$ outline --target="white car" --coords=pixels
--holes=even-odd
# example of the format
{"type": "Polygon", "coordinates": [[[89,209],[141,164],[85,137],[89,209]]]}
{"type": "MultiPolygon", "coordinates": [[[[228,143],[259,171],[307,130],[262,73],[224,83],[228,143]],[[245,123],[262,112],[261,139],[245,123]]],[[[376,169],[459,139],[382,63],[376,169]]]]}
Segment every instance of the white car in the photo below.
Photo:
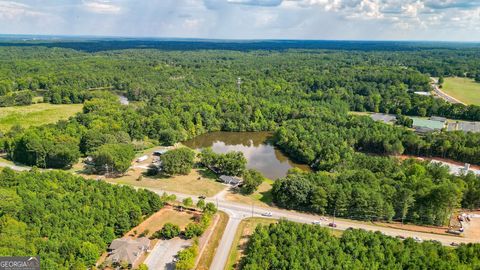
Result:
{"type": "Polygon", "coordinates": [[[319,225],[322,223],[318,220],[316,220],[311,222],[313,223],[311,224],[315,225],[319,225]]]}
{"type": "Polygon", "coordinates": [[[262,216],[269,217],[273,216],[272,215],[272,213],[270,212],[269,212],[262,213],[262,216]]]}
{"type": "Polygon", "coordinates": [[[421,242],[422,240],[422,239],[416,236],[414,236],[413,239],[417,242],[421,242]]]}

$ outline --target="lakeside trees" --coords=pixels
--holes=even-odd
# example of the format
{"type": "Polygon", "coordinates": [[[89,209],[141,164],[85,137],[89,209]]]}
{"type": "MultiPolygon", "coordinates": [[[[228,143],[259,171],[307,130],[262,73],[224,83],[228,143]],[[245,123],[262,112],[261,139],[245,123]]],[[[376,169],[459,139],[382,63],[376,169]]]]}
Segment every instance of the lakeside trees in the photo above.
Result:
{"type": "Polygon", "coordinates": [[[200,157],[200,163],[207,167],[212,169],[219,174],[234,176],[242,176],[246,169],[246,165],[247,161],[244,156],[242,152],[234,151],[223,154],[218,154],[213,152],[210,148],[205,148],[207,149],[203,149],[199,155],[200,157]]]}
{"type": "Polygon", "coordinates": [[[240,189],[243,194],[252,194],[261,184],[264,180],[264,179],[263,175],[259,172],[255,170],[251,169],[244,171],[243,177],[243,181],[240,189]]]}
{"type": "Polygon", "coordinates": [[[461,245],[454,249],[445,247],[438,243],[430,241],[419,243],[410,238],[403,241],[384,235],[379,232],[368,232],[363,230],[353,229],[346,230],[340,237],[333,236],[328,229],[313,225],[299,224],[286,221],[281,221],[280,223],[257,227],[248,244],[246,254],[241,263],[241,269],[246,270],[290,269],[294,270],[309,269],[437,269],[475,269],[480,267],[480,244],[461,245]]]}
{"type": "Polygon", "coordinates": [[[170,175],[181,174],[185,175],[189,173],[193,167],[194,163],[195,153],[191,149],[184,147],[176,149],[171,150],[164,154],[160,157],[162,169],[162,173],[163,172],[170,175]]]}

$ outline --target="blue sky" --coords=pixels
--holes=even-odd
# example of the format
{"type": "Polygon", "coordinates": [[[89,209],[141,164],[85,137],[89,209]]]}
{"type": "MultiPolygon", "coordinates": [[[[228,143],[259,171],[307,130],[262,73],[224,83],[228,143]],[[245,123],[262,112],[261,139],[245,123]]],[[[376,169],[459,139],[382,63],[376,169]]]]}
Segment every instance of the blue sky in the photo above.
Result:
{"type": "Polygon", "coordinates": [[[0,34],[102,35],[113,36],[209,38],[229,39],[326,39],[381,40],[431,40],[480,41],[480,0],[12,0],[0,0],[0,34]]]}

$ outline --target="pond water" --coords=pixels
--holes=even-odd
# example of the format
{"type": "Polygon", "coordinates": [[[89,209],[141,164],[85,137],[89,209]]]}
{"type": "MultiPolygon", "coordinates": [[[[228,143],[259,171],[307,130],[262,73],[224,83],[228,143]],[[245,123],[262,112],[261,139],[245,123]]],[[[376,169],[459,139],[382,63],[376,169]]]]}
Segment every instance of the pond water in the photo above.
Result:
{"type": "Polygon", "coordinates": [[[232,151],[238,151],[242,152],[247,160],[247,168],[256,169],[266,177],[274,180],[286,176],[288,170],[295,167],[304,170],[310,170],[307,165],[299,164],[292,161],[279,150],[275,148],[269,140],[272,134],[268,132],[212,132],[197,137],[182,143],[191,148],[199,150],[203,148],[210,147],[216,153],[226,153],[232,151]]]}

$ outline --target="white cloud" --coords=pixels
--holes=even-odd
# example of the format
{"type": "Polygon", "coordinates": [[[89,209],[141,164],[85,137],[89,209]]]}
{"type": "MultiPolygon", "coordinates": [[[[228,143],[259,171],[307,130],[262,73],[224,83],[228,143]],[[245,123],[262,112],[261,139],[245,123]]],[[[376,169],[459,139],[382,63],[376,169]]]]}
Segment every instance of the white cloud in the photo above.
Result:
{"type": "Polygon", "coordinates": [[[36,11],[30,6],[26,4],[21,3],[12,1],[0,1],[0,20],[17,20],[21,19],[25,17],[39,17],[46,16],[47,14],[40,12],[36,11]]]}
{"type": "Polygon", "coordinates": [[[63,34],[178,37],[223,38],[282,38],[315,39],[423,39],[480,40],[480,0],[60,0],[0,0],[0,33],[63,34]]]}
{"type": "Polygon", "coordinates": [[[94,13],[105,14],[118,14],[122,12],[122,7],[111,3],[110,1],[92,0],[88,0],[83,2],[85,8],[89,11],[94,13]]]}

